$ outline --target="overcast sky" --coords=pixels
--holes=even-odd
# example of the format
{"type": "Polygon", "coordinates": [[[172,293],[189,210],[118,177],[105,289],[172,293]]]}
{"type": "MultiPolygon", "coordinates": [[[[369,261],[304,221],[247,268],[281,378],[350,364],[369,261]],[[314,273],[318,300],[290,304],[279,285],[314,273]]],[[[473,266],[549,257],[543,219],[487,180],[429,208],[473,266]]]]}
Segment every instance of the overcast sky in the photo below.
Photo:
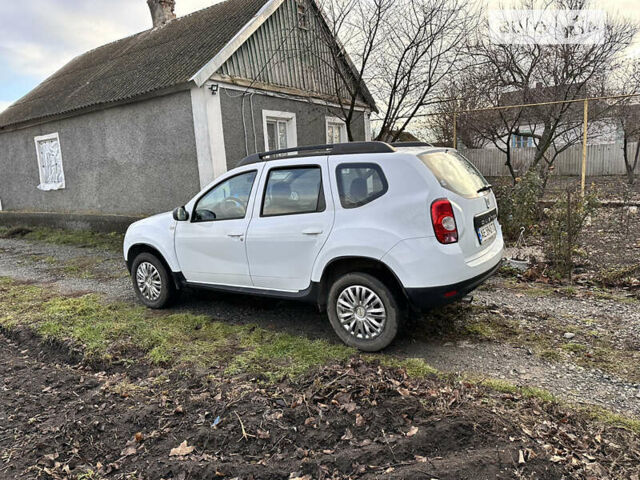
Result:
{"type": "MultiPolygon", "coordinates": [[[[75,56],[93,48],[151,27],[151,20],[145,0],[11,0],[2,2],[2,12],[0,16],[0,111],[21,97],[75,56]]],[[[640,23],[640,2],[636,0],[595,0],[594,6],[632,17],[640,23]]],[[[176,0],[176,14],[180,16],[211,5],[222,0],[176,0]]],[[[491,8],[497,6],[499,0],[486,0],[491,8]]],[[[640,56],[640,47],[636,47],[636,52],[640,56]]]]}
{"type": "MultiPolygon", "coordinates": [[[[0,111],[27,93],[39,83],[77,55],[96,47],[151,27],[151,17],[145,0],[4,0],[0,17],[0,111]]],[[[176,14],[181,16],[216,3],[222,0],[176,0],[176,14]]]]}

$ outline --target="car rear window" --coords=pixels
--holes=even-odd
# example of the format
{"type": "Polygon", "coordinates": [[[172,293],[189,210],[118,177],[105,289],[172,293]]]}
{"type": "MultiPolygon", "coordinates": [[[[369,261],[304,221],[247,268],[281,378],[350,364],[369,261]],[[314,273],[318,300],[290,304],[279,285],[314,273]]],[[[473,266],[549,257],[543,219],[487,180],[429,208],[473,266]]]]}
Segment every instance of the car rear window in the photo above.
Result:
{"type": "Polygon", "coordinates": [[[366,163],[356,163],[354,164],[342,164],[337,167],[336,172],[338,190],[341,204],[343,208],[354,208],[362,206],[382,196],[388,190],[388,185],[383,172],[379,165],[366,163]]]}
{"type": "Polygon", "coordinates": [[[426,153],[419,155],[420,160],[427,166],[437,179],[443,188],[447,189],[462,196],[469,197],[475,197],[480,189],[488,185],[486,180],[471,162],[457,152],[453,151],[440,151],[438,152],[426,153]]]}

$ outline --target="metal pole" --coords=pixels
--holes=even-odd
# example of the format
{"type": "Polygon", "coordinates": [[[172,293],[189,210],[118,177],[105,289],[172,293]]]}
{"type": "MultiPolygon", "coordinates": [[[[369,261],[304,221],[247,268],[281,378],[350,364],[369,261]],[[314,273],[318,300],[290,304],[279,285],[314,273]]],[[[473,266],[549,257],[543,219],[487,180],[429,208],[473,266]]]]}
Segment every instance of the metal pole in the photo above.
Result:
{"type": "Polygon", "coordinates": [[[453,115],[453,141],[452,141],[454,150],[455,149],[457,149],[457,112],[454,112],[453,115]]]}
{"type": "Polygon", "coordinates": [[[582,159],[581,182],[581,193],[584,198],[585,192],[586,175],[587,155],[587,151],[588,111],[588,100],[584,100],[584,105],[583,128],[583,138],[582,159]]]}
{"type": "Polygon", "coordinates": [[[572,257],[572,245],[573,241],[572,222],[572,213],[571,192],[569,188],[567,191],[567,248],[565,260],[568,270],[569,282],[572,283],[572,272],[573,268],[572,257]]]}

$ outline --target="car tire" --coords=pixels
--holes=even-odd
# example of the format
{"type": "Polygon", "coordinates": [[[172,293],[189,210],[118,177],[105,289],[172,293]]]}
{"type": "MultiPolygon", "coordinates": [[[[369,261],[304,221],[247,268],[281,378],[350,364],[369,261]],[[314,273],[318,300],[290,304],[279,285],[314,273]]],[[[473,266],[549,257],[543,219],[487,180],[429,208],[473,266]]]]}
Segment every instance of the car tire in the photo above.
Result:
{"type": "Polygon", "coordinates": [[[139,300],[146,306],[153,309],[161,309],[169,306],[176,296],[176,289],[172,278],[164,264],[159,258],[150,253],[144,252],[136,256],[132,264],[131,275],[133,286],[139,300]]]}
{"type": "Polygon", "coordinates": [[[391,290],[382,282],[369,274],[361,273],[350,273],[342,276],[335,281],[331,287],[328,296],[327,312],[331,324],[334,330],[344,343],[365,352],[374,352],[384,349],[394,340],[398,332],[402,313],[399,303],[391,290]]]}

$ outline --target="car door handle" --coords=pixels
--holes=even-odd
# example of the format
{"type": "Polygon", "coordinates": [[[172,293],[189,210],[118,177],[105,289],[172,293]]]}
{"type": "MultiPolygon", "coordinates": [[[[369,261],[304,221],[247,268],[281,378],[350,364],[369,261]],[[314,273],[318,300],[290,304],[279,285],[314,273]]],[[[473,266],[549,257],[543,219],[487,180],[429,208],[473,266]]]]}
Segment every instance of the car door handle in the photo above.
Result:
{"type": "Polygon", "coordinates": [[[235,238],[240,238],[244,236],[244,233],[240,232],[241,233],[231,232],[227,234],[228,237],[235,238]]]}
{"type": "Polygon", "coordinates": [[[301,232],[305,235],[318,235],[323,233],[323,231],[322,229],[314,228],[308,228],[304,230],[301,232]]]}

